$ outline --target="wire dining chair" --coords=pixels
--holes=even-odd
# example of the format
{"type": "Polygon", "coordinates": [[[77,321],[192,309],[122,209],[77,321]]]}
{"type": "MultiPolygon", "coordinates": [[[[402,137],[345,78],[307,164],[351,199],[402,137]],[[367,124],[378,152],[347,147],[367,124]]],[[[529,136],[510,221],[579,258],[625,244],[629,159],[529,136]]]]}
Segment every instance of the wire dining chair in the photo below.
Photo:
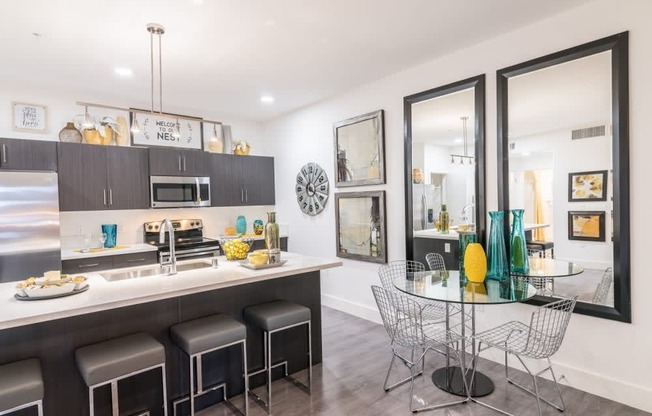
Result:
{"type": "MultiPolygon", "coordinates": [[[[397,291],[393,283],[398,278],[407,278],[411,273],[425,272],[425,267],[421,262],[410,260],[399,260],[388,262],[387,264],[380,266],[378,273],[383,287],[387,290],[393,292],[397,291]]],[[[415,297],[411,298],[421,306],[423,318],[428,324],[441,323],[445,323],[446,319],[446,303],[415,297]]]]}
{"type": "MultiPolygon", "coordinates": [[[[493,347],[505,352],[505,373],[507,381],[528,393],[536,397],[539,415],[542,416],[541,400],[562,412],[566,410],[560,388],[552,368],[550,357],[560,348],[574,308],[578,297],[567,299],[562,299],[539,307],[532,313],[529,326],[521,322],[512,321],[477,334],[473,337],[478,343],[477,358],[482,351],[482,344],[488,345],[486,349],[493,347]],[[509,378],[508,355],[515,355],[533,380],[534,392],[509,378]],[[561,405],[559,405],[540,397],[537,377],[549,370],[558,393],[561,405]],[[533,374],[523,361],[522,357],[547,360],[548,365],[545,369],[533,374]]],[[[484,403],[477,402],[487,407],[499,410],[484,403]]],[[[472,374],[475,375],[475,367],[472,374]]]]}
{"type": "MultiPolygon", "coordinates": [[[[423,324],[422,309],[420,305],[412,299],[397,292],[391,291],[378,286],[372,286],[372,291],[382,318],[383,324],[391,341],[392,357],[383,386],[386,392],[410,381],[409,395],[409,409],[414,413],[427,410],[433,410],[464,403],[468,401],[468,397],[463,400],[440,404],[415,408],[413,403],[414,393],[414,378],[421,374],[423,370],[416,372],[419,365],[423,366],[424,359],[428,351],[437,351],[437,348],[455,346],[451,350],[462,367],[463,361],[457,351],[457,344],[462,338],[458,335],[440,328],[423,324]],[[387,385],[396,357],[410,370],[410,376],[390,386],[387,385]]],[[[465,378],[463,378],[464,386],[468,389],[465,378]]]]}
{"type": "Polygon", "coordinates": [[[428,253],[426,256],[426,262],[428,263],[429,269],[434,271],[437,270],[446,270],[445,262],[443,257],[441,254],[432,252],[434,253],[428,253]]]}
{"type": "Polygon", "coordinates": [[[613,273],[613,269],[609,266],[605,271],[595,291],[592,301],[593,303],[603,305],[605,303],[610,292],[610,289],[614,279],[613,273]]]}

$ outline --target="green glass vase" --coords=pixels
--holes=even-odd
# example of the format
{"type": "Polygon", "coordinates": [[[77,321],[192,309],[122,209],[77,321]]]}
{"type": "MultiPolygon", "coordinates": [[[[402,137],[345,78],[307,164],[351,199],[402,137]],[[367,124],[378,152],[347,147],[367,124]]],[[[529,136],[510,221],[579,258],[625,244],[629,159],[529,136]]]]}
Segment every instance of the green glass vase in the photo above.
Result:
{"type": "Polygon", "coordinates": [[[511,211],[513,218],[510,241],[510,264],[512,273],[527,275],[529,272],[529,266],[523,219],[524,209],[515,209],[511,211]]]}
{"type": "Polygon", "coordinates": [[[488,279],[501,281],[509,278],[509,264],[507,260],[504,232],[504,211],[490,211],[490,231],[487,249],[487,273],[486,278],[488,279]]]}

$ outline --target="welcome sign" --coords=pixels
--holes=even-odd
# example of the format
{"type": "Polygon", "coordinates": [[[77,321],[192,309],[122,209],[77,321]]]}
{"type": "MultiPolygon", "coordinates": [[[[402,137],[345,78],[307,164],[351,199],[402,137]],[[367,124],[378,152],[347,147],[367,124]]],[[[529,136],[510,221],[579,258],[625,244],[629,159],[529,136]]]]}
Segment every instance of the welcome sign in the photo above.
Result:
{"type": "Polygon", "coordinates": [[[131,112],[130,115],[131,121],[136,116],[140,128],[140,132],[131,134],[132,140],[132,145],[139,146],[148,146],[171,147],[202,150],[203,146],[202,133],[202,123],[201,119],[192,120],[186,119],[178,119],[180,135],[178,138],[173,136],[177,119],[175,115],[136,113],[131,112]]]}

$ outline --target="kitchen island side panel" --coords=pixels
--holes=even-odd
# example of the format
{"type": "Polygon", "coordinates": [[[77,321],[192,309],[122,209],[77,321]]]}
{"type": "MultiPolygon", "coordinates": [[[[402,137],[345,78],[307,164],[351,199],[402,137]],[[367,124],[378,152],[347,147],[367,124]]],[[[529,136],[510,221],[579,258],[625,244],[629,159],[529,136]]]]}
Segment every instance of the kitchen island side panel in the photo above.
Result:
{"type": "MultiPolygon", "coordinates": [[[[147,332],[165,346],[169,405],[175,399],[187,393],[189,382],[187,357],[169,339],[169,327],[177,323],[217,313],[223,313],[243,322],[243,308],[250,305],[281,299],[292,301],[310,308],[312,321],[313,365],[322,361],[321,322],[320,271],[314,271],[276,279],[240,285],[153,302],[13,328],[0,331],[0,364],[36,356],[41,360],[45,384],[44,415],[49,416],[67,416],[88,415],[88,391],[76,367],[74,356],[75,348],[137,332],[147,332]]],[[[157,370],[119,382],[121,414],[132,414],[144,411],[148,405],[152,415],[162,415],[160,374],[157,370]]],[[[229,396],[242,392],[244,387],[240,372],[242,366],[240,347],[235,346],[206,355],[204,367],[204,384],[208,385],[218,381],[227,381],[229,396]]],[[[307,367],[307,337],[305,328],[293,328],[285,333],[275,334],[273,338],[273,361],[288,360],[290,374],[307,367]]],[[[248,368],[254,370],[262,367],[263,347],[261,333],[254,328],[247,328],[248,368]]],[[[96,416],[110,415],[110,387],[95,389],[96,416]]],[[[222,400],[220,392],[208,394],[198,402],[199,408],[222,400]]],[[[263,384],[264,378],[253,377],[252,386],[263,384]]],[[[274,377],[280,378],[282,370],[277,368],[274,377]]],[[[27,411],[16,414],[20,416],[32,414],[27,411]]],[[[180,414],[186,414],[185,409],[180,405],[180,414]]]]}

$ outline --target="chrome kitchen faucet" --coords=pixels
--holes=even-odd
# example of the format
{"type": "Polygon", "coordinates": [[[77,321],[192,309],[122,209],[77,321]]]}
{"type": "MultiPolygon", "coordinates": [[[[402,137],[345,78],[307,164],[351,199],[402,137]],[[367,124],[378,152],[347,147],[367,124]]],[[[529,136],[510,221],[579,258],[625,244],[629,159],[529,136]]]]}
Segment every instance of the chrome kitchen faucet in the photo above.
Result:
{"type": "Polygon", "coordinates": [[[167,262],[163,262],[163,256],[160,257],[160,266],[169,266],[168,275],[172,275],[177,274],[176,260],[175,247],[175,243],[174,228],[172,222],[167,218],[162,221],[159,233],[159,243],[165,243],[165,232],[167,228],[169,239],[169,259],[167,262]]]}

